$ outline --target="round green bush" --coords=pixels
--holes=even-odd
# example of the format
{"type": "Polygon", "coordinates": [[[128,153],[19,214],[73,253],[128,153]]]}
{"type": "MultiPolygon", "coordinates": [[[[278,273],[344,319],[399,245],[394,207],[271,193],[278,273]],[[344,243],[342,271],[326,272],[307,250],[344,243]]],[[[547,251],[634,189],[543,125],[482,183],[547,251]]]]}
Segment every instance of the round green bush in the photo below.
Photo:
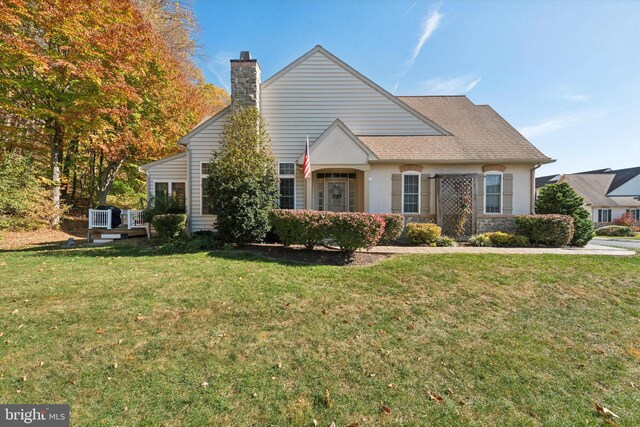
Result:
{"type": "Polygon", "coordinates": [[[162,215],[154,215],[152,222],[152,224],[156,231],[160,239],[173,239],[183,234],[186,230],[187,216],[184,214],[164,214],[162,215]]]}
{"type": "Polygon", "coordinates": [[[574,233],[573,217],[568,215],[546,214],[548,215],[516,215],[515,220],[524,235],[528,238],[531,243],[546,246],[566,246],[572,241],[574,233]]]}
{"type": "Polygon", "coordinates": [[[407,237],[412,244],[419,245],[429,245],[434,246],[441,235],[441,227],[433,223],[409,223],[406,225],[407,237]]]}
{"type": "Polygon", "coordinates": [[[571,244],[575,246],[584,246],[594,237],[594,229],[592,221],[590,219],[590,214],[584,207],[584,199],[567,183],[545,185],[540,190],[535,205],[536,214],[552,214],[571,215],[574,220],[574,233],[571,244]]]}

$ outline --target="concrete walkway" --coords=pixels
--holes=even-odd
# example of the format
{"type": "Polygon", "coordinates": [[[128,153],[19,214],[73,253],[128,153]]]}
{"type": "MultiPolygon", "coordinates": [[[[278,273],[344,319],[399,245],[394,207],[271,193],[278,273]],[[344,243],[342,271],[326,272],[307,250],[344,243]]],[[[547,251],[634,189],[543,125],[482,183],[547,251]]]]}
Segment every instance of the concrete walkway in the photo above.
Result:
{"type": "Polygon", "coordinates": [[[589,244],[582,248],[509,248],[487,247],[473,247],[469,246],[461,247],[431,247],[409,246],[377,246],[372,248],[368,251],[359,251],[365,253],[394,254],[533,254],[578,255],[596,255],[619,256],[632,256],[637,254],[633,251],[621,248],[608,247],[589,244]]]}
{"type": "Polygon", "coordinates": [[[640,250],[640,240],[627,239],[617,238],[606,238],[596,237],[590,241],[590,244],[612,247],[624,248],[640,250]]]}

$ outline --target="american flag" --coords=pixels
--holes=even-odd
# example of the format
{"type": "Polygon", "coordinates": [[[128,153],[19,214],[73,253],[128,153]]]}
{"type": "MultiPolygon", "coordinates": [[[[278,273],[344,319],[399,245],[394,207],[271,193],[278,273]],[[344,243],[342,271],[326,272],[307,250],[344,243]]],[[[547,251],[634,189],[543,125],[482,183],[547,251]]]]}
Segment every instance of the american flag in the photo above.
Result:
{"type": "Polygon", "coordinates": [[[303,175],[305,179],[309,179],[311,176],[311,165],[309,151],[309,140],[307,135],[306,147],[304,156],[303,161],[303,175]]]}

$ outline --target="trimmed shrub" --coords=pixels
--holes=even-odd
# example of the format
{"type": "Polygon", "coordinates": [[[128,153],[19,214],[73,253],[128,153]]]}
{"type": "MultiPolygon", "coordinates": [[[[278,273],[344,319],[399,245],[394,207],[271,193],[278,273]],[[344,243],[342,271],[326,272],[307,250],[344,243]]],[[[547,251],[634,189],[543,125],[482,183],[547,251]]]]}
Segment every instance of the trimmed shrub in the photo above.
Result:
{"type": "Polygon", "coordinates": [[[546,185],[540,189],[535,205],[536,214],[552,214],[571,215],[573,219],[574,232],[571,244],[575,246],[584,246],[594,237],[594,229],[593,224],[590,218],[590,214],[584,207],[584,200],[568,183],[564,183],[546,185]]]}
{"type": "Polygon", "coordinates": [[[634,233],[631,227],[626,226],[614,225],[606,226],[596,229],[595,233],[599,236],[616,236],[620,237],[633,236],[634,233]]]}
{"type": "Polygon", "coordinates": [[[353,254],[356,250],[365,248],[367,249],[375,245],[380,239],[384,232],[385,225],[385,221],[377,215],[364,213],[331,213],[328,217],[330,223],[328,227],[329,236],[332,238],[336,245],[340,247],[341,251],[348,254],[353,254]]]}
{"type": "Polygon", "coordinates": [[[269,214],[269,218],[273,231],[284,246],[288,246],[292,244],[303,244],[307,249],[311,250],[323,239],[328,237],[329,233],[328,228],[330,221],[328,212],[305,210],[272,210],[269,214]]]}
{"type": "Polygon", "coordinates": [[[152,223],[154,216],[158,215],[173,214],[185,214],[185,206],[183,200],[179,198],[170,196],[159,196],[151,199],[148,205],[149,206],[142,211],[143,218],[146,223],[152,223]]]}
{"type": "Polygon", "coordinates": [[[393,242],[400,237],[404,227],[404,216],[401,214],[378,214],[379,217],[384,220],[385,224],[385,229],[383,234],[380,239],[379,244],[389,244],[393,242]]]}
{"type": "Polygon", "coordinates": [[[452,238],[445,236],[440,236],[436,241],[436,246],[441,247],[455,247],[457,246],[457,242],[452,238]]]}
{"type": "Polygon", "coordinates": [[[407,237],[412,244],[419,245],[427,245],[434,246],[441,235],[441,227],[433,223],[409,223],[406,225],[407,237]]]}
{"type": "Polygon", "coordinates": [[[469,243],[475,246],[511,247],[526,247],[530,246],[529,241],[525,236],[518,235],[497,231],[474,236],[469,239],[469,243]]]}
{"type": "Polygon", "coordinates": [[[468,239],[468,243],[473,246],[480,247],[488,247],[492,246],[491,241],[488,235],[486,234],[480,234],[478,235],[473,235],[468,239]]]}
{"type": "Polygon", "coordinates": [[[517,224],[531,243],[547,246],[566,246],[572,241],[574,232],[573,217],[566,215],[548,214],[546,215],[518,215],[514,218],[517,224]]]}
{"type": "Polygon", "coordinates": [[[164,239],[172,239],[177,237],[184,233],[186,229],[187,216],[184,214],[163,214],[153,216],[152,224],[157,232],[159,238],[164,239]]]}

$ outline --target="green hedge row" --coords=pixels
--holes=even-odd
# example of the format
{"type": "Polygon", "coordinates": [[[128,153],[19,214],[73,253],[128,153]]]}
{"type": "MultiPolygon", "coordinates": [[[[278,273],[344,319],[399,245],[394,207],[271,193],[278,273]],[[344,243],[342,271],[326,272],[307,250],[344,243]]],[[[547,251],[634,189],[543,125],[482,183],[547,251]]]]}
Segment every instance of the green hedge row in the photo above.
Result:
{"type": "Polygon", "coordinates": [[[310,250],[324,239],[330,240],[344,252],[351,254],[359,249],[369,248],[381,241],[390,242],[398,238],[402,230],[403,216],[399,214],[388,214],[380,215],[364,213],[343,213],[303,210],[272,210],[270,214],[270,220],[273,231],[283,245],[301,244],[310,250]]]}

